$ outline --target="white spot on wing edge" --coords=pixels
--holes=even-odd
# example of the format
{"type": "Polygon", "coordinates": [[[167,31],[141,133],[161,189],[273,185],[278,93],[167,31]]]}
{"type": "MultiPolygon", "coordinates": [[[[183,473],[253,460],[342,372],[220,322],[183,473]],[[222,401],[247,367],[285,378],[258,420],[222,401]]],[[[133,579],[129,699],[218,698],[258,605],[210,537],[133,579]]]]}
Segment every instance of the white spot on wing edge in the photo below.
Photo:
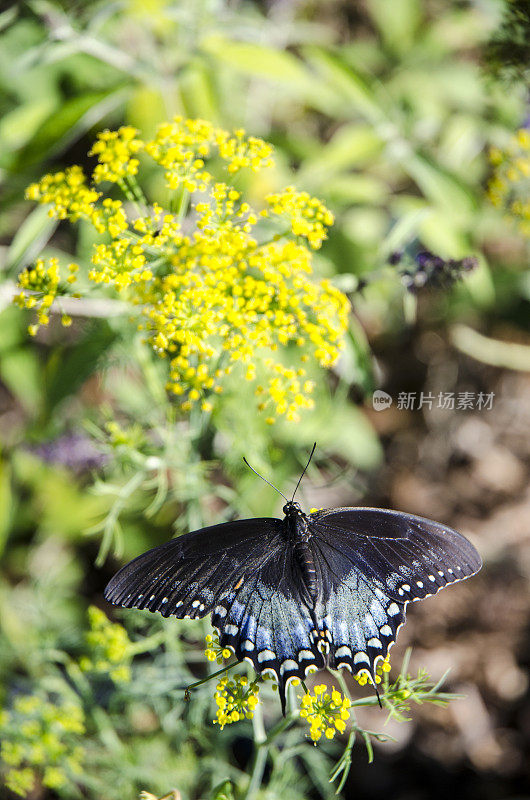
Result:
{"type": "Polygon", "coordinates": [[[362,662],[366,663],[370,663],[369,657],[368,656],[365,652],[361,651],[358,652],[354,654],[353,660],[354,664],[360,663],[362,662]]]}
{"type": "Polygon", "coordinates": [[[389,606],[387,610],[388,615],[390,616],[394,616],[398,615],[400,611],[399,607],[396,603],[392,602],[389,606]]]}
{"type": "Polygon", "coordinates": [[[314,655],[312,651],[303,649],[304,650],[299,651],[298,655],[298,659],[301,660],[314,660],[314,655]]]}
{"type": "Polygon", "coordinates": [[[270,650],[266,649],[265,649],[258,654],[257,659],[260,664],[264,661],[266,661],[275,660],[276,656],[274,652],[270,650]]]}

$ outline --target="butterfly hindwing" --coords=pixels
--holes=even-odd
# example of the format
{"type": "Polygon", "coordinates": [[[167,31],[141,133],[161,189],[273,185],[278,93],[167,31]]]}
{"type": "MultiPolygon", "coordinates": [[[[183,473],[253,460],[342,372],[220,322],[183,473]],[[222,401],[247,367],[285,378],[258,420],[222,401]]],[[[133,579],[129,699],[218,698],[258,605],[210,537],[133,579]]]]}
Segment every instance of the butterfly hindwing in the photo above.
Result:
{"type": "Polygon", "coordinates": [[[250,573],[262,563],[265,557],[282,549],[282,523],[279,519],[264,518],[236,521],[208,527],[176,538],[141,555],[126,565],[112,578],[105,590],[105,598],[116,605],[158,611],[164,616],[200,618],[211,612],[221,598],[231,591],[243,575],[250,573]]]}
{"type": "Polygon", "coordinates": [[[333,540],[318,535],[312,537],[312,547],[322,589],[321,598],[317,607],[329,647],[327,662],[331,668],[339,669],[344,667],[354,675],[366,669],[374,679],[377,659],[386,657],[390,647],[396,639],[397,633],[405,618],[404,604],[395,601],[379,586],[375,585],[366,575],[362,564],[357,566],[351,553],[345,558],[344,547],[333,540]]]}
{"type": "Polygon", "coordinates": [[[285,546],[281,552],[269,554],[260,566],[239,586],[226,595],[214,610],[211,623],[219,632],[221,645],[231,647],[239,659],[245,658],[250,661],[258,674],[266,673],[273,674],[276,678],[283,710],[285,707],[285,691],[288,681],[293,678],[304,679],[309,668],[321,669],[325,664],[325,658],[315,645],[315,621],[304,599],[299,574],[291,548],[285,546]]]}

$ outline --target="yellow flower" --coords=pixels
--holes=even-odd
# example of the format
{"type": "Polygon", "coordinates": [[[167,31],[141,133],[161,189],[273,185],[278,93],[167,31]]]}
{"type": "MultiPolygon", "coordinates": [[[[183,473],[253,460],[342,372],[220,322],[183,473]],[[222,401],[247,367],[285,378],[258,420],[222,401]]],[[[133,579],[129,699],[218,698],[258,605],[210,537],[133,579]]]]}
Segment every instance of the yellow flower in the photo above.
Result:
{"type": "Polygon", "coordinates": [[[218,633],[206,636],[205,639],[207,646],[205,652],[206,657],[210,661],[215,661],[219,664],[223,664],[223,660],[226,660],[230,658],[232,654],[228,648],[220,646],[218,633]]]}
{"type": "MultiPolygon", "coordinates": [[[[139,161],[134,157],[141,149],[161,167],[180,207],[179,214],[158,205],[136,207],[133,219],[127,215],[129,207],[88,187],[79,166],[46,178],[29,188],[27,196],[39,202],[53,203],[53,213],[73,221],[84,216],[105,239],[94,245],[88,276],[89,282],[116,290],[123,301],[138,308],[138,326],[156,355],[167,360],[167,389],[187,412],[197,403],[204,411],[211,411],[227,377],[234,373],[254,384],[258,407],[271,425],[280,417],[297,422],[302,410],[312,408],[314,383],[307,375],[309,361],[325,369],[334,365],[342,352],[350,307],[347,298],[328,281],[312,278],[312,249],[319,248],[334,218],[319,200],[291,187],[267,197],[266,221],[229,182],[215,181],[205,165],[212,155],[224,162],[229,176],[244,168],[259,170],[272,165],[272,146],[239,130],[231,134],[207,121],[177,118],[160,126],[153,140],[143,144],[132,127],[101,133],[91,152],[100,160],[94,171],[94,181],[117,181],[127,196],[140,197],[135,177],[139,161]],[[202,193],[194,202],[193,217],[182,226],[188,196],[197,191],[202,193]],[[276,226],[277,234],[270,236],[270,225],[276,226]]],[[[36,306],[38,325],[47,323],[49,309],[57,293],[67,293],[77,274],[72,265],[63,285],[50,266],[36,264],[33,281],[21,274],[16,302],[28,308],[36,306]]],[[[39,326],[31,325],[33,335],[39,326]]]]}
{"type": "Polygon", "coordinates": [[[252,719],[254,711],[259,701],[259,686],[257,681],[249,682],[247,677],[237,675],[232,678],[223,678],[217,685],[217,690],[214,696],[217,707],[215,723],[220,725],[221,730],[227,725],[245,719],[252,719]]]}
{"type": "Polygon", "coordinates": [[[506,211],[509,218],[514,219],[518,222],[518,227],[523,236],[530,238],[530,201],[528,200],[530,188],[530,130],[522,128],[518,131],[504,150],[493,148],[490,152],[490,160],[495,169],[488,185],[488,197],[493,205],[506,211]]]}
{"type": "MultiPolygon", "coordinates": [[[[388,654],[384,659],[379,659],[375,671],[375,683],[377,684],[381,683],[383,674],[390,671],[391,667],[388,654]]],[[[362,686],[363,686],[372,681],[370,674],[367,670],[362,670],[355,675],[354,676],[355,680],[362,686]]]]}
{"type": "Polygon", "coordinates": [[[90,652],[90,656],[86,656],[80,660],[79,665],[82,671],[89,672],[102,672],[108,674],[115,683],[125,683],[131,680],[130,664],[131,660],[130,650],[131,644],[126,630],[119,624],[110,622],[104,613],[95,606],[90,606],[88,610],[90,629],[85,635],[85,640],[90,652]]]}
{"type": "Polygon", "coordinates": [[[318,249],[326,237],[326,228],[331,226],[334,222],[333,215],[317,198],[312,197],[306,192],[297,192],[294,187],[290,186],[279,193],[271,194],[266,197],[269,207],[270,213],[279,216],[285,216],[289,222],[293,234],[307,239],[312,248],[318,249]]]}
{"type": "MultiPolygon", "coordinates": [[[[32,336],[36,335],[40,325],[46,325],[50,321],[48,312],[59,293],[60,283],[60,270],[57,258],[51,258],[46,262],[39,258],[34,266],[25,269],[18,275],[18,286],[22,291],[14,297],[14,302],[22,308],[35,309],[37,313],[37,324],[28,325],[28,331],[32,336]]],[[[63,314],[61,320],[63,326],[68,327],[72,321],[70,316],[63,314]]],[[[75,273],[79,266],[75,264],[69,264],[70,277],[75,278],[75,273]]]]}
{"type": "Polygon", "coordinates": [[[337,732],[343,733],[346,728],[346,722],[350,716],[349,709],[351,705],[350,699],[344,696],[333,687],[327,692],[328,687],[324,684],[314,686],[313,695],[309,692],[298,697],[301,698],[300,717],[306,720],[310,727],[310,735],[312,740],[316,742],[323,736],[331,740],[337,732]]]}
{"type": "Polygon", "coordinates": [[[100,196],[98,192],[86,185],[86,178],[81,167],[75,165],[62,172],[46,175],[37,183],[30,185],[26,191],[26,198],[45,204],[51,203],[50,215],[63,219],[69,218],[72,222],[84,217],[91,217],[96,203],[100,196]]]}
{"type": "Polygon", "coordinates": [[[76,744],[85,732],[85,718],[81,706],[71,702],[60,703],[50,701],[46,695],[21,695],[15,699],[12,711],[0,717],[0,758],[3,763],[3,776],[6,784],[12,791],[25,797],[31,792],[35,784],[43,784],[51,789],[62,787],[72,781],[72,774],[81,772],[83,752],[76,744]]]}
{"type": "Polygon", "coordinates": [[[105,181],[118,182],[128,176],[137,175],[139,163],[138,159],[134,157],[144,146],[143,142],[137,138],[138,131],[130,126],[125,126],[116,131],[106,130],[98,134],[97,140],[88,155],[97,155],[99,163],[94,170],[93,179],[96,184],[105,181]]]}

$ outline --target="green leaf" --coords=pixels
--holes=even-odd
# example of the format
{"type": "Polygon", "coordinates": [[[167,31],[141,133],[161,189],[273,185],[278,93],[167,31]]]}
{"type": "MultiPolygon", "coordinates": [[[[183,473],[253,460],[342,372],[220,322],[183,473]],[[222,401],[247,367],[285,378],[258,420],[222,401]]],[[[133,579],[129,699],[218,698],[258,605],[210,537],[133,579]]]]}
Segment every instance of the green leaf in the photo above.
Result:
{"type": "Polygon", "coordinates": [[[45,393],[46,411],[48,415],[62,400],[75,393],[89,376],[98,368],[102,356],[115,340],[116,335],[106,322],[89,323],[85,338],[73,347],[68,349],[62,349],[58,348],[52,352],[45,369],[45,393]]]}
{"type": "Polygon", "coordinates": [[[179,82],[179,88],[183,106],[186,116],[193,118],[201,118],[216,122],[220,122],[220,114],[218,98],[213,85],[211,71],[207,71],[202,62],[195,62],[182,72],[179,82]]]}
{"type": "Polygon", "coordinates": [[[12,7],[0,13],[0,31],[4,30],[12,24],[16,18],[18,14],[18,10],[16,5],[13,5],[12,7]]]}
{"type": "Polygon", "coordinates": [[[223,781],[212,789],[211,800],[234,800],[233,784],[229,779],[223,781]]]}
{"type": "Polygon", "coordinates": [[[454,217],[464,216],[468,218],[478,207],[476,198],[470,188],[455,175],[426,156],[415,153],[407,153],[401,160],[403,167],[416,183],[426,198],[454,217]]]}
{"type": "Polygon", "coordinates": [[[301,184],[308,183],[314,185],[330,177],[374,158],[380,151],[382,147],[382,142],[371,126],[350,123],[342,126],[327,144],[318,148],[316,155],[304,162],[297,179],[301,184]]]}
{"type": "Polygon", "coordinates": [[[259,77],[278,84],[297,94],[300,98],[317,109],[331,113],[336,109],[336,102],[323,82],[310,72],[304,62],[288,52],[259,44],[231,40],[217,34],[213,34],[201,39],[201,49],[208,55],[249,77],[259,77]]]}
{"type": "Polygon", "coordinates": [[[40,99],[25,103],[4,114],[0,122],[0,141],[2,149],[17,150],[24,146],[35,134],[45,119],[49,118],[56,106],[56,100],[54,96],[45,96],[40,99]]]}
{"type": "Polygon", "coordinates": [[[17,347],[28,338],[25,323],[26,314],[13,304],[9,304],[0,314],[0,358],[9,351],[17,347]]]}
{"type": "Polygon", "coordinates": [[[9,464],[2,459],[0,462],[0,556],[2,555],[9,534],[13,505],[13,499],[11,487],[11,469],[9,464]]]}
{"type": "Polygon", "coordinates": [[[337,115],[339,119],[352,118],[352,111],[357,111],[367,118],[370,122],[379,124],[386,121],[386,116],[380,107],[373,88],[367,80],[342,59],[341,55],[319,48],[312,47],[303,49],[303,54],[306,60],[325,81],[329,87],[342,101],[337,115]]]}
{"type": "Polygon", "coordinates": [[[414,41],[421,19],[421,6],[418,0],[393,0],[389,2],[385,0],[368,0],[368,10],[378,29],[385,44],[395,53],[401,56],[407,53],[414,41]]]}
{"type": "Polygon", "coordinates": [[[388,196],[389,190],[385,183],[378,178],[365,174],[350,174],[345,176],[333,177],[325,181],[319,189],[322,194],[331,200],[335,205],[344,206],[355,204],[382,204],[388,196]]]}
{"type": "Polygon", "coordinates": [[[31,211],[17,231],[8,250],[6,260],[6,269],[15,272],[31,263],[40,253],[51,237],[58,224],[58,219],[48,216],[48,206],[39,205],[31,211]]]}
{"type": "Polygon", "coordinates": [[[124,102],[129,90],[122,89],[115,91],[88,92],[66,101],[57,112],[50,115],[44,122],[35,136],[19,154],[16,166],[21,169],[40,160],[47,160],[52,155],[63,150],[64,148],[124,102]]]}
{"type": "Polygon", "coordinates": [[[201,39],[201,49],[214,56],[219,60],[232,66],[245,74],[264,77],[277,82],[306,87],[310,77],[304,63],[290,53],[264,45],[247,42],[241,42],[228,39],[218,34],[213,34],[201,39]]]}
{"type": "Polygon", "coordinates": [[[34,417],[41,405],[42,377],[37,354],[34,350],[18,348],[3,354],[0,363],[0,377],[7,387],[26,411],[34,417]]]}

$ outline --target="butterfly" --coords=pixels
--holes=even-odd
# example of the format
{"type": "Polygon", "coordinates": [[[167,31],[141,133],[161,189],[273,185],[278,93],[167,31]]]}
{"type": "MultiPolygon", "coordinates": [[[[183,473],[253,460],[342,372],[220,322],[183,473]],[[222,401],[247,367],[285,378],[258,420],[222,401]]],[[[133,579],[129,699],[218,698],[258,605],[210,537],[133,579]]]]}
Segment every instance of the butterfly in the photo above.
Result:
{"type": "Polygon", "coordinates": [[[104,598],[116,605],[158,611],[165,617],[198,619],[210,614],[222,647],[230,648],[239,660],[249,660],[258,674],[269,673],[276,679],[284,714],[286,689],[291,679],[304,679],[308,672],[325,668],[345,669],[353,674],[366,671],[374,685],[377,660],[385,658],[404,620],[407,604],[437,593],[439,589],[477,573],[483,563],[477,551],[465,537],[443,524],[402,512],[378,508],[358,507],[333,508],[304,513],[294,496],[283,506],[284,519],[262,518],[225,522],[182,535],[135,558],[118,572],[107,585],[104,598]]]}

